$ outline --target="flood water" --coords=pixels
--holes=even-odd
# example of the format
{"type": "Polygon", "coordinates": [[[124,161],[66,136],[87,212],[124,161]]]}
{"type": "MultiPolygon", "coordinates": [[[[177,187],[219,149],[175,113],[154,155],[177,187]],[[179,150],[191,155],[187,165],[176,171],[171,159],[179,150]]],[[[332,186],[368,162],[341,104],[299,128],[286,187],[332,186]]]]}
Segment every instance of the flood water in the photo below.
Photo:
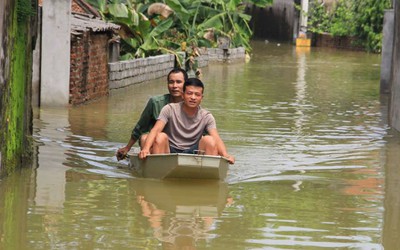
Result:
{"type": "Polygon", "coordinates": [[[128,141],[131,130],[149,97],[166,92],[166,78],[112,91],[109,97],[76,108],[35,110],[34,131],[35,150],[34,166],[0,181],[0,249],[397,249],[400,244],[400,136],[387,125],[387,99],[379,95],[380,55],[315,48],[300,50],[285,44],[253,42],[254,55],[250,62],[225,65],[212,65],[202,69],[202,80],[206,83],[203,105],[215,115],[219,131],[230,153],[236,156],[236,163],[231,166],[225,182],[177,180],[164,181],[136,178],[126,169],[127,161],[117,162],[113,153],[128,141]]]}

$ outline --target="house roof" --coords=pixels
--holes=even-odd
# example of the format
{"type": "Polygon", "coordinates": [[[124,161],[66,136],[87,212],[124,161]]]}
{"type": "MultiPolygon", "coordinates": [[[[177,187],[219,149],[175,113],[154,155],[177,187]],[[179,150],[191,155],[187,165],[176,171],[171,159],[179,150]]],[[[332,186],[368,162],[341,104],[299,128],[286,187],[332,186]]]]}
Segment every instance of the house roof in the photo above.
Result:
{"type": "MultiPolygon", "coordinates": [[[[71,5],[71,35],[81,35],[85,31],[90,30],[94,32],[101,32],[111,30],[117,30],[121,27],[118,25],[103,21],[100,17],[101,17],[98,11],[84,0],[72,0],[71,5]]],[[[39,0],[39,5],[42,6],[44,0],[39,0]]]]}
{"type": "MultiPolygon", "coordinates": [[[[71,3],[71,12],[73,13],[90,14],[97,17],[100,17],[100,15],[98,11],[88,3],[86,1],[82,0],[72,0],[71,3]]],[[[38,2],[39,6],[43,6],[43,0],[38,0],[38,2]]]]}
{"type": "Polygon", "coordinates": [[[112,23],[106,22],[98,18],[94,17],[91,15],[75,13],[72,13],[71,24],[71,34],[74,35],[79,35],[83,33],[85,31],[90,30],[94,32],[101,32],[111,30],[116,30],[120,29],[120,26],[112,23]]]}
{"type": "Polygon", "coordinates": [[[71,12],[74,13],[90,14],[97,17],[100,17],[100,15],[98,11],[84,0],[72,0],[71,5],[71,12]]]}

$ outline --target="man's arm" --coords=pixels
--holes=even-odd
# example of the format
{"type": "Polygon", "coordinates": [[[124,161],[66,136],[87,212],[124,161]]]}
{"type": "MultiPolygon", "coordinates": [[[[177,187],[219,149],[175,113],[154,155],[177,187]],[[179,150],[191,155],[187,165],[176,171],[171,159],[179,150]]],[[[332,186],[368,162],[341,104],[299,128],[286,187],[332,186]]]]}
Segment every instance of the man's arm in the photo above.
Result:
{"type": "Polygon", "coordinates": [[[155,140],[157,135],[162,132],[166,124],[164,121],[160,120],[159,119],[151,130],[149,134],[146,139],[141,151],[140,150],[139,157],[141,159],[145,159],[150,153],[150,149],[152,146],[155,140]]]}
{"type": "Polygon", "coordinates": [[[136,140],[135,139],[131,137],[127,145],[124,147],[118,149],[116,155],[118,161],[124,159],[129,151],[130,151],[131,147],[135,144],[136,140]]]}
{"type": "Polygon", "coordinates": [[[153,116],[154,111],[155,107],[154,98],[153,96],[152,98],[150,98],[145,107],[137,123],[133,129],[131,134],[131,138],[135,140],[135,142],[139,139],[142,134],[145,133],[149,132],[156,121],[156,117],[153,116]]]}
{"type": "Polygon", "coordinates": [[[153,103],[152,98],[150,98],[145,107],[137,123],[133,129],[131,135],[131,137],[129,141],[126,146],[118,149],[116,155],[118,161],[124,159],[132,147],[140,137],[143,133],[145,133],[149,131],[152,124],[152,116],[154,104],[153,103]]]}
{"type": "Polygon", "coordinates": [[[228,155],[226,147],[219,134],[216,128],[214,128],[208,130],[209,135],[213,137],[216,143],[218,151],[218,155],[219,154],[223,157],[227,158],[229,163],[234,165],[235,159],[232,155],[228,155]]]}

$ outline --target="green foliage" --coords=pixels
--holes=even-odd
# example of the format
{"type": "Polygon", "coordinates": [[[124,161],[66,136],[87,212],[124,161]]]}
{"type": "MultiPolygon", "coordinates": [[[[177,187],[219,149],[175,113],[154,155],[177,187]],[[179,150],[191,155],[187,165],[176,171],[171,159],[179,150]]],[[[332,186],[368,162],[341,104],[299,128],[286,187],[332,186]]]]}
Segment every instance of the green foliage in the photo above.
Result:
{"type": "Polygon", "coordinates": [[[381,50],[384,9],[390,8],[391,2],[390,0],[355,0],[351,1],[345,0],[337,0],[332,10],[329,13],[322,1],[314,0],[310,2],[310,10],[308,14],[309,18],[309,31],[316,33],[330,33],[334,36],[352,36],[357,38],[359,43],[363,45],[367,51],[378,52],[381,50]]]}
{"type": "Polygon", "coordinates": [[[331,15],[331,20],[330,33],[335,36],[351,36],[356,35],[355,30],[355,22],[353,22],[353,21],[355,17],[355,13],[351,11],[349,11],[352,7],[352,6],[351,2],[342,0],[339,0],[337,3],[333,13],[331,15]]]}
{"type": "MultiPolygon", "coordinates": [[[[330,17],[323,4],[319,4],[316,2],[312,2],[310,6],[310,8],[308,15],[308,30],[314,33],[320,33],[329,32],[330,24],[330,17]]],[[[296,6],[297,9],[301,11],[301,7],[300,6],[296,6]]]]}
{"type": "Polygon", "coordinates": [[[25,21],[32,16],[35,16],[36,14],[35,4],[33,4],[31,0],[17,0],[17,18],[19,22],[23,22],[25,21]]]}
{"type": "MultiPolygon", "coordinates": [[[[121,25],[122,28],[120,34],[122,41],[121,52],[123,58],[132,58],[141,57],[163,53],[174,53],[181,49],[182,44],[188,44],[187,48],[194,53],[196,47],[216,47],[218,36],[230,37],[231,47],[245,47],[247,51],[252,50],[249,43],[252,33],[248,23],[252,17],[244,13],[245,4],[238,0],[166,0],[162,2],[169,6],[174,12],[167,18],[157,14],[150,16],[147,13],[149,6],[158,1],[150,0],[137,1],[131,0],[88,0],[88,2],[98,9],[105,20],[121,25]]],[[[272,3],[272,0],[254,0],[248,1],[262,7],[272,3]]]]}
{"type": "Polygon", "coordinates": [[[381,49],[382,34],[383,24],[384,10],[390,8],[391,4],[391,0],[364,0],[362,1],[358,1],[358,4],[354,4],[353,8],[355,15],[355,21],[357,24],[355,28],[357,36],[362,40],[364,45],[368,51],[380,51],[381,49]]]}

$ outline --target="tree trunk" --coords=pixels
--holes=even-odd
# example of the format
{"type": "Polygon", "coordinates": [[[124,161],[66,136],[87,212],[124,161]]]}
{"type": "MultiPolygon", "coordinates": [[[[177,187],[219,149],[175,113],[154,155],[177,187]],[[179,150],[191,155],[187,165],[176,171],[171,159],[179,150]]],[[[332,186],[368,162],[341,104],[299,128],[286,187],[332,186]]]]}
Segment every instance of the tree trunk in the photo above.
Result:
{"type": "Polygon", "coordinates": [[[31,155],[32,115],[31,96],[32,62],[33,38],[36,33],[37,13],[37,0],[2,0],[0,3],[0,38],[1,43],[0,50],[0,177],[11,173],[15,170],[30,163],[31,155]]]}

